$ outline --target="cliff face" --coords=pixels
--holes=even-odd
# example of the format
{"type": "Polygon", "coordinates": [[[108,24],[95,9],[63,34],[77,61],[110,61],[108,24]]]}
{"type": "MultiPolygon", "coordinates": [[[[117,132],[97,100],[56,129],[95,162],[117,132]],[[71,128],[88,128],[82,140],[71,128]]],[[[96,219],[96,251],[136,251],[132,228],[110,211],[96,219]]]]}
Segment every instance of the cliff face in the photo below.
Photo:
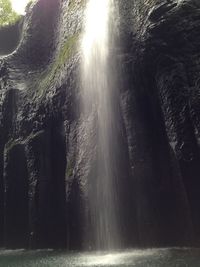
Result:
{"type": "MultiPolygon", "coordinates": [[[[18,48],[13,54],[0,59],[0,230],[0,245],[12,248],[23,247],[41,248],[46,247],[66,247],[70,249],[83,249],[85,237],[90,235],[92,227],[87,221],[87,186],[95,182],[95,164],[96,154],[94,121],[96,116],[92,112],[86,124],[82,119],[80,109],[81,92],[80,87],[80,51],[79,42],[81,35],[85,0],[40,0],[30,7],[24,22],[21,41],[18,48]],[[82,134],[85,127],[91,128],[87,135],[82,134]]],[[[121,74],[119,81],[120,92],[119,99],[119,132],[113,133],[118,135],[120,151],[116,168],[120,185],[119,198],[119,214],[124,246],[158,246],[199,245],[200,241],[200,194],[199,113],[200,100],[199,75],[200,68],[199,59],[200,4],[196,0],[172,1],[141,0],[133,1],[118,0],[120,17],[119,40],[115,53],[121,74]]]]}

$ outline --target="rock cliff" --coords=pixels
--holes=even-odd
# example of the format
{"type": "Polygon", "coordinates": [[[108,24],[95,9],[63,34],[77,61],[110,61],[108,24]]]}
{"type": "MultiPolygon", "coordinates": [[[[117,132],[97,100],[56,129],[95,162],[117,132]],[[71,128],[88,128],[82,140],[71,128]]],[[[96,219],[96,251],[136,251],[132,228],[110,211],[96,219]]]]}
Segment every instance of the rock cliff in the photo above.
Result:
{"type": "MultiPolygon", "coordinates": [[[[80,82],[80,40],[82,32],[85,0],[39,0],[28,7],[23,23],[20,44],[12,54],[0,58],[0,245],[10,248],[45,248],[49,247],[75,249],[83,249],[85,244],[85,236],[92,234],[92,226],[86,221],[87,205],[87,186],[95,177],[95,162],[96,156],[95,131],[90,123],[95,122],[95,114],[92,113],[86,125],[81,121],[80,102],[81,97],[80,82]],[[82,127],[92,127],[87,136],[81,135],[82,127]]],[[[123,243],[125,247],[200,246],[200,154],[199,150],[200,116],[200,47],[200,3],[196,0],[118,0],[119,10],[119,40],[114,54],[121,73],[119,80],[120,93],[118,101],[120,131],[113,134],[119,134],[120,148],[116,167],[120,185],[119,217],[124,238],[123,243]]]]}

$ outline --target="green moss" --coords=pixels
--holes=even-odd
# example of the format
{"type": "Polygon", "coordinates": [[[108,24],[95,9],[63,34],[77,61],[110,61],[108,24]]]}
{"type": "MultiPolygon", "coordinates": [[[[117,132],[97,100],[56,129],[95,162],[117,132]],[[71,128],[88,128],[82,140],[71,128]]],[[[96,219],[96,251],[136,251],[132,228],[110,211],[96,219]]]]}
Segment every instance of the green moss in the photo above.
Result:
{"type": "Polygon", "coordinates": [[[38,91],[40,95],[45,93],[46,89],[55,84],[56,80],[56,76],[62,68],[75,53],[77,50],[78,45],[79,34],[75,34],[75,35],[69,37],[66,41],[61,47],[60,50],[56,56],[53,63],[51,63],[48,69],[42,73],[39,79],[39,83],[38,86],[36,85],[35,87],[38,87],[38,91]]]}
{"type": "Polygon", "coordinates": [[[60,53],[59,54],[56,66],[57,68],[59,65],[63,65],[71,56],[74,52],[75,52],[77,43],[78,35],[74,35],[70,37],[65,43],[61,49],[60,53]]]}
{"type": "Polygon", "coordinates": [[[73,174],[73,168],[67,168],[67,169],[66,173],[67,177],[71,177],[73,174]]]}
{"type": "Polygon", "coordinates": [[[76,4],[75,0],[70,0],[68,5],[69,9],[74,9],[74,8],[76,4]]]}
{"type": "Polygon", "coordinates": [[[66,172],[66,177],[70,177],[73,176],[73,167],[70,161],[67,165],[66,172]]]}
{"type": "Polygon", "coordinates": [[[68,6],[70,10],[74,10],[78,5],[78,8],[81,8],[79,7],[85,5],[86,1],[84,0],[76,1],[78,0],[70,0],[68,6]]]}

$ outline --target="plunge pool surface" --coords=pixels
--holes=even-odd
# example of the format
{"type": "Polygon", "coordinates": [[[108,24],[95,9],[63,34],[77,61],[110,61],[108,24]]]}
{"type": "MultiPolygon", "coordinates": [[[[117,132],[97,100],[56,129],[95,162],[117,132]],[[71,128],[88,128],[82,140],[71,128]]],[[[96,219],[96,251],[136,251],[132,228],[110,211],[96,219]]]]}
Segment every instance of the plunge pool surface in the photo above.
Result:
{"type": "Polygon", "coordinates": [[[116,267],[200,267],[200,249],[192,249],[186,248],[184,249],[175,248],[171,249],[157,249],[135,250],[130,250],[111,252],[103,252],[73,253],[69,253],[64,251],[46,250],[27,251],[25,250],[0,250],[0,267],[30,267],[34,266],[39,267],[88,267],[107,267],[111,266],[116,267]]]}

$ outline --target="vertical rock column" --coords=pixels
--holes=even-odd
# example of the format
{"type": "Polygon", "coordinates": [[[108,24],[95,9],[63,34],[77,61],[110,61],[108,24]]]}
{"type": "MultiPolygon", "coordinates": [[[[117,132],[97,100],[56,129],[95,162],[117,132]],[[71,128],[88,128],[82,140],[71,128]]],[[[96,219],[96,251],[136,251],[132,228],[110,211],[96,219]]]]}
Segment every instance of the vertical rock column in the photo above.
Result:
{"type": "Polygon", "coordinates": [[[4,190],[3,173],[3,148],[1,144],[0,151],[0,246],[3,246],[4,239],[3,234],[4,236],[4,190]]]}
{"type": "Polygon", "coordinates": [[[183,64],[172,58],[165,58],[159,65],[157,76],[157,82],[161,97],[163,110],[167,127],[169,137],[170,141],[174,143],[176,155],[179,163],[183,183],[187,194],[187,198],[195,234],[195,244],[200,238],[200,232],[199,228],[200,222],[200,215],[199,211],[200,207],[199,197],[200,191],[200,169],[199,164],[200,160],[200,156],[194,129],[191,118],[189,103],[188,104],[189,89],[186,72],[183,64]]]}
{"type": "Polygon", "coordinates": [[[28,177],[24,145],[16,142],[10,144],[8,143],[5,149],[4,175],[5,191],[5,202],[4,206],[5,210],[5,223],[4,227],[5,241],[5,246],[9,248],[22,248],[27,247],[28,241],[28,177]]]}
{"type": "MultiPolygon", "coordinates": [[[[163,116],[161,108],[154,76],[154,67],[151,65],[150,72],[146,62],[148,62],[143,54],[144,58],[140,55],[138,62],[134,62],[134,73],[129,78],[130,83],[126,86],[130,89],[124,92],[124,96],[123,107],[129,148],[131,169],[136,188],[137,213],[139,240],[141,246],[176,246],[190,244],[192,233],[191,218],[185,188],[183,184],[177,162],[170,147],[163,116]]],[[[131,66],[127,65],[128,71],[125,72],[129,74],[131,66]]]]}
{"type": "Polygon", "coordinates": [[[65,188],[64,184],[65,174],[65,145],[60,137],[60,133],[52,128],[38,133],[29,137],[27,144],[28,167],[29,173],[29,206],[30,228],[30,246],[40,248],[52,247],[59,248],[65,246],[66,234],[66,220],[65,215],[66,211],[65,202],[65,188]]]}
{"type": "MultiPolygon", "coordinates": [[[[5,190],[3,173],[4,171],[4,149],[5,145],[8,141],[10,136],[13,132],[13,127],[15,120],[17,112],[17,107],[16,102],[18,98],[18,90],[14,89],[10,89],[5,92],[1,90],[0,116],[0,133],[1,131],[0,140],[0,245],[3,246],[4,244],[4,232],[5,234],[4,227],[4,219],[5,211],[4,206],[5,196],[4,192],[5,190]]],[[[8,71],[7,66],[3,60],[1,63],[0,61],[0,89],[7,88],[8,71]]],[[[5,148],[5,152],[7,151],[5,148]]],[[[11,140],[10,145],[12,142],[11,140]]],[[[6,160],[6,155],[5,158],[6,160]]]]}

